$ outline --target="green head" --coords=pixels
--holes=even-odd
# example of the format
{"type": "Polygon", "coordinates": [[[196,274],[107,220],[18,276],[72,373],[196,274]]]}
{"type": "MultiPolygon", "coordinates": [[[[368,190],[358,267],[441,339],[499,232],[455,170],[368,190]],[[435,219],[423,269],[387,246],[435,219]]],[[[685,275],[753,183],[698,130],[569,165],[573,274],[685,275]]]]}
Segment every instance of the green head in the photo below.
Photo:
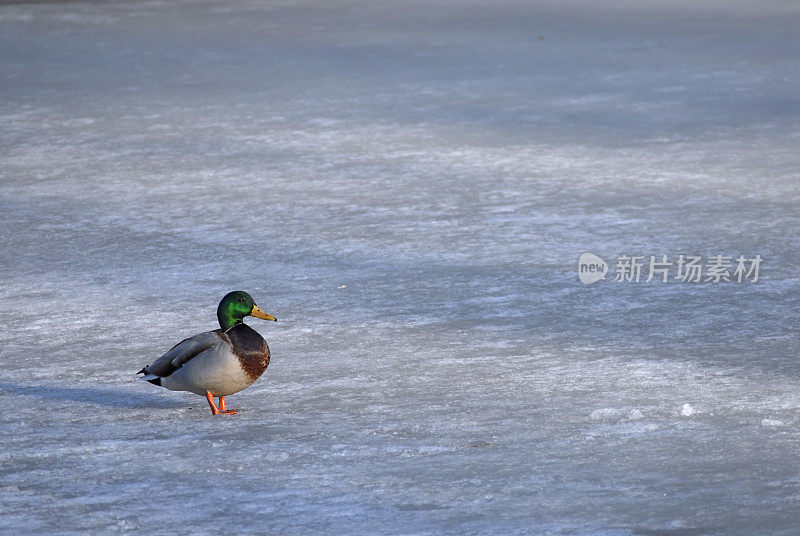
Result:
{"type": "Polygon", "coordinates": [[[252,316],[267,320],[276,321],[276,318],[263,312],[255,303],[252,297],[247,293],[243,291],[233,291],[224,296],[218,307],[217,315],[220,326],[225,331],[242,321],[245,316],[252,316]]]}

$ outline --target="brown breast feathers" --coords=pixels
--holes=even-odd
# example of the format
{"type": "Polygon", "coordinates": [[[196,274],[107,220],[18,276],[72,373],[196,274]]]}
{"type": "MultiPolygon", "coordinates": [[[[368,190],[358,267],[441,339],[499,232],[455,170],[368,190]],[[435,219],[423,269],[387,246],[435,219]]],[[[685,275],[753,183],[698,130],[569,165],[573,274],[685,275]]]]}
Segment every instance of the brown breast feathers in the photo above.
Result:
{"type": "Polygon", "coordinates": [[[220,334],[223,338],[227,337],[230,341],[231,346],[234,353],[239,359],[243,369],[254,380],[261,376],[268,366],[270,359],[270,352],[267,343],[259,333],[243,323],[239,323],[226,332],[220,334]]]}

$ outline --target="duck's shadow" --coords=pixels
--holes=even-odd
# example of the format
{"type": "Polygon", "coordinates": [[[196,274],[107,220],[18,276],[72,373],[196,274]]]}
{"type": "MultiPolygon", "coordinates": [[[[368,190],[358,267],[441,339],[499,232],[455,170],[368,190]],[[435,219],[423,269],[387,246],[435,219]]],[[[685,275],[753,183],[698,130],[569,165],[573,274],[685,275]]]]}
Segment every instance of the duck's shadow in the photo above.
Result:
{"type": "Polygon", "coordinates": [[[0,381],[0,394],[8,394],[16,396],[30,396],[46,400],[52,400],[96,405],[115,408],[157,408],[168,409],[186,406],[178,401],[166,399],[154,394],[138,393],[130,390],[95,387],[67,387],[47,385],[22,385],[0,381]]]}

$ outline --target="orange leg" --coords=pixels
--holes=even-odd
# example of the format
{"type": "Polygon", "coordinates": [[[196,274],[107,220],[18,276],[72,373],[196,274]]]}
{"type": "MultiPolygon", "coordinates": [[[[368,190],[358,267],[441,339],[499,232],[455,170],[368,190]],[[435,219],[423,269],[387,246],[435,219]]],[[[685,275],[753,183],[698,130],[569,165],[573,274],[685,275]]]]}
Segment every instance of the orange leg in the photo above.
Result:
{"type": "Polygon", "coordinates": [[[213,394],[209,392],[206,392],[206,398],[208,402],[212,412],[212,415],[217,415],[220,413],[217,407],[214,402],[213,398],[213,394]]]}
{"type": "Polygon", "coordinates": [[[238,410],[226,410],[224,400],[224,396],[220,396],[219,399],[219,409],[220,413],[225,414],[234,414],[238,413],[238,410]]]}

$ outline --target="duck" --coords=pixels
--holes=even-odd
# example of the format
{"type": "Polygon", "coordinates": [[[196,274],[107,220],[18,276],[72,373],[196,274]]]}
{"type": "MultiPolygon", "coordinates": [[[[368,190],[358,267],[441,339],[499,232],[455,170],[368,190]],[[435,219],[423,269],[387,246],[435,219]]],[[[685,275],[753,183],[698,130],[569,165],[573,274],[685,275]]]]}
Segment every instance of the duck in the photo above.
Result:
{"type": "Polygon", "coordinates": [[[270,350],[264,338],[256,331],[242,321],[247,315],[270,321],[278,321],[274,316],[267,314],[258,307],[251,295],[243,291],[233,291],[223,297],[217,309],[217,317],[221,329],[203,332],[183,340],[152,363],[142,368],[137,374],[145,374],[140,379],[170,390],[191,392],[205,397],[210,407],[212,415],[234,415],[239,411],[225,408],[225,397],[238,392],[253,384],[266,370],[270,361],[270,350]],[[214,403],[214,397],[218,397],[219,405],[214,403]]]}

